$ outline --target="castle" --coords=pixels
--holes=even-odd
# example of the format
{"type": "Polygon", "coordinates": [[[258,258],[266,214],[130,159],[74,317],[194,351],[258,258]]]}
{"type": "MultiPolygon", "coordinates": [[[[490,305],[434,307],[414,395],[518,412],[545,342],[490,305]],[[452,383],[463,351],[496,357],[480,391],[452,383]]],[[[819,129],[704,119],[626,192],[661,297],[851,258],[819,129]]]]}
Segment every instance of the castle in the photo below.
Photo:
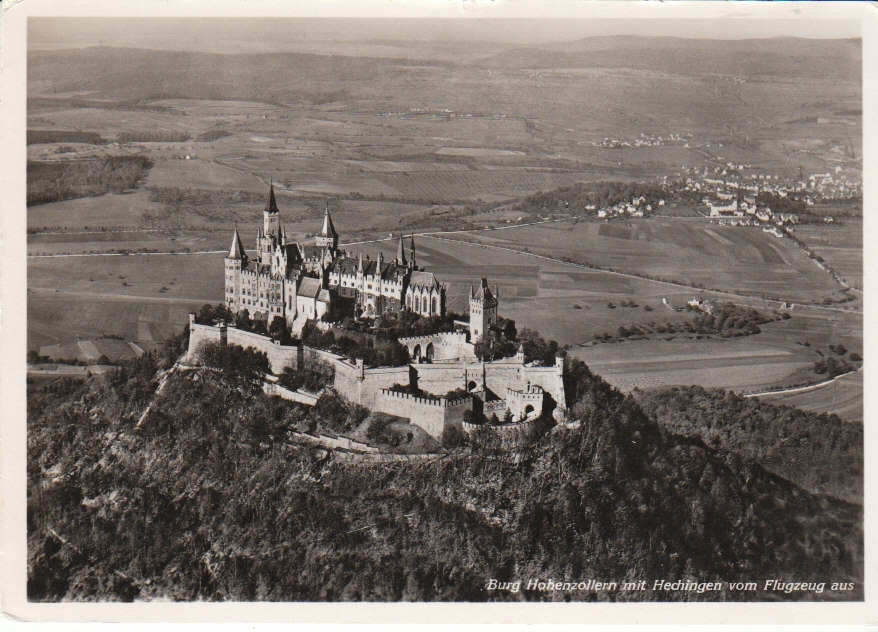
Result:
{"type": "MultiPolygon", "coordinates": [[[[516,355],[488,362],[477,359],[476,346],[498,322],[499,293],[483,279],[469,291],[469,323],[454,321],[463,327],[456,331],[399,339],[412,360],[408,365],[389,367],[367,367],[363,362],[299,344],[286,345],[227,323],[199,324],[191,314],[188,360],[197,360],[202,343],[236,344],[266,353],[272,373],[279,375],[287,368],[298,369],[314,361],[333,367],[333,388],[344,397],[371,410],[406,418],[437,439],[452,425],[472,432],[480,425],[466,421],[467,416],[507,421],[494,427],[502,431],[515,431],[550,412],[558,422],[566,417],[563,358],[557,357],[553,367],[526,362],[523,347],[516,355]]],[[[352,308],[356,316],[371,317],[406,310],[425,316],[445,316],[445,289],[433,274],[417,268],[413,235],[407,258],[401,236],[395,260],[351,258],[338,247],[340,241],[327,207],[320,232],[312,245],[302,245],[288,239],[280,219],[272,185],[257,236],[255,259],[248,258],[236,227],[225,263],[225,304],[233,314],[247,310],[250,315],[270,322],[279,316],[297,334],[308,320],[321,320],[335,310],[352,308]]],[[[302,402],[316,400],[316,395],[284,390],[271,375],[265,391],[302,402]]]]}
{"type": "Polygon", "coordinates": [[[339,249],[339,238],[327,207],[320,232],[312,245],[300,244],[288,238],[280,219],[274,189],[271,184],[268,201],[263,211],[263,223],[257,234],[255,258],[251,259],[246,252],[236,226],[228,255],[225,259],[225,304],[233,314],[246,310],[252,317],[272,321],[279,316],[297,333],[307,320],[320,320],[336,311],[350,308],[357,316],[373,317],[406,309],[423,316],[445,316],[445,287],[440,284],[433,273],[422,270],[417,266],[414,239],[410,237],[410,255],[406,257],[403,239],[400,235],[396,259],[386,262],[380,252],[377,259],[350,258],[345,251],[339,249]]]}

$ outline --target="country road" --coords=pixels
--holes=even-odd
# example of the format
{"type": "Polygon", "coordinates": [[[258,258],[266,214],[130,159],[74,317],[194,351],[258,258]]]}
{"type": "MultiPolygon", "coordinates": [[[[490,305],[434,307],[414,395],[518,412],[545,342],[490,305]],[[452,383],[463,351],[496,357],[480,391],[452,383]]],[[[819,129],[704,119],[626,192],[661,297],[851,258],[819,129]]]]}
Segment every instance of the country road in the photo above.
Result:
{"type": "Polygon", "coordinates": [[[657,280],[631,273],[627,273],[570,262],[544,255],[526,252],[513,248],[436,236],[442,234],[460,233],[473,231],[451,231],[447,233],[425,233],[419,236],[458,243],[501,250],[548,261],[571,267],[632,279],[650,282],[675,288],[696,291],[701,293],[732,298],[753,300],[763,304],[768,302],[793,304],[797,307],[842,313],[861,314],[863,310],[838,308],[821,305],[803,303],[789,300],[764,299],[756,296],[698,288],[688,285],[667,281],[657,280]]]}
{"type": "Polygon", "coordinates": [[[115,293],[96,292],[77,290],[66,290],[53,288],[37,287],[31,287],[27,290],[34,294],[56,295],[71,296],[82,298],[92,298],[106,301],[119,302],[142,302],[159,303],[173,305],[177,304],[182,305],[201,305],[215,301],[215,299],[207,298],[187,298],[134,295],[115,293]]]}
{"type": "Polygon", "coordinates": [[[857,369],[837,376],[831,379],[815,384],[792,388],[754,393],[744,395],[745,398],[749,398],[772,395],[782,395],[806,392],[821,389],[834,383],[841,378],[851,375],[858,372],[862,371],[863,367],[857,369]]]}

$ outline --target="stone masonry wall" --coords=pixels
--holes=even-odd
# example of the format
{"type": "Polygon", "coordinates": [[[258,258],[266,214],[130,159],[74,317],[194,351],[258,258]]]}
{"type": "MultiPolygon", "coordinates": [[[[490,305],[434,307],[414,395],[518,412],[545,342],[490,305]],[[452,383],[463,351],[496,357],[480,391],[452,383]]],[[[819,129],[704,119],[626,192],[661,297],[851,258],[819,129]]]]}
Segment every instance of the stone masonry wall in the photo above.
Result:
{"type": "Polygon", "coordinates": [[[472,398],[468,397],[456,400],[447,400],[443,398],[437,400],[419,397],[404,393],[398,393],[381,389],[374,401],[374,410],[409,419],[414,424],[419,426],[434,438],[440,438],[446,427],[453,424],[460,426],[463,421],[464,411],[472,409],[472,398]]]}

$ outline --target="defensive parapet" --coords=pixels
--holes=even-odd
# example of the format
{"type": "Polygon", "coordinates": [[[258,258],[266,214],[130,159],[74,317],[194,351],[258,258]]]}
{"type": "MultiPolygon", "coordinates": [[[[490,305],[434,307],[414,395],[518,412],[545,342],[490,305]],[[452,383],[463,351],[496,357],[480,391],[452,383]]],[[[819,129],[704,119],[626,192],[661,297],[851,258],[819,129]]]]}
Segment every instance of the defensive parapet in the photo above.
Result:
{"type": "Polygon", "coordinates": [[[521,422],[495,425],[483,424],[475,424],[467,422],[462,422],[461,427],[466,434],[471,435],[479,431],[487,431],[496,433],[504,446],[511,447],[527,439],[528,435],[533,432],[537,422],[535,420],[521,422]]]}
{"type": "Polygon", "coordinates": [[[464,413],[468,410],[472,410],[472,395],[454,399],[424,397],[382,388],[375,399],[373,410],[409,419],[411,423],[420,427],[433,437],[439,439],[445,429],[451,425],[459,426],[463,421],[464,413]]]}
{"type": "Polygon", "coordinates": [[[399,343],[406,347],[413,361],[418,362],[422,360],[439,361],[463,358],[468,359],[476,359],[475,347],[467,341],[466,333],[446,332],[431,335],[400,338],[399,343]]]}
{"type": "Polygon", "coordinates": [[[379,393],[383,396],[397,398],[414,402],[415,403],[445,408],[458,406],[464,403],[472,403],[472,396],[467,396],[454,399],[448,399],[444,397],[425,397],[403,392],[382,388],[379,393]]]}

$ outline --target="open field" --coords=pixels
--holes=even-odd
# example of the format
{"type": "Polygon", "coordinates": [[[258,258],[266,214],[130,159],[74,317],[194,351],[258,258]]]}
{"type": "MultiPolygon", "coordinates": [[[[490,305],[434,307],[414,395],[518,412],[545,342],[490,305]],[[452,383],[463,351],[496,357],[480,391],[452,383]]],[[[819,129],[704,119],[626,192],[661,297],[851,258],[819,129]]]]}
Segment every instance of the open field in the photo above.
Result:
{"type": "Polygon", "coordinates": [[[760,399],[776,404],[788,405],[812,411],[834,413],[849,421],[863,421],[864,408],[863,395],[863,372],[859,371],[842,377],[827,385],[807,391],[798,393],[760,396],[760,399]]]}
{"type": "Polygon", "coordinates": [[[609,269],[732,292],[791,301],[814,301],[837,292],[840,287],[828,274],[821,270],[792,242],[762,232],[759,228],[722,226],[705,219],[650,218],[613,221],[581,221],[572,226],[566,222],[469,234],[465,238],[487,244],[520,249],[609,269]]]}
{"type": "Polygon", "coordinates": [[[77,337],[86,338],[115,335],[140,343],[158,343],[172,333],[177,333],[188,320],[187,314],[207,302],[216,303],[222,299],[222,254],[216,255],[145,256],[30,259],[28,269],[28,349],[35,349],[42,345],[75,341],[77,337]]]}
{"type": "MultiPolygon", "coordinates": [[[[785,176],[826,171],[829,159],[847,170],[861,169],[860,117],[838,114],[861,107],[859,45],[799,41],[765,42],[765,50],[706,51],[696,42],[675,41],[671,58],[653,41],[633,39],[614,42],[615,50],[497,50],[465,63],[442,56],[425,65],[398,58],[364,58],[352,43],[347,55],[324,49],[317,54],[219,55],[126,49],[34,51],[29,61],[28,129],[100,134],[107,144],[44,143],[27,146],[33,161],[144,154],[154,165],[136,191],[28,207],[29,254],[108,252],[121,249],[169,252],[226,250],[235,222],[251,251],[269,181],[274,181],[287,234],[302,241],[319,229],[324,201],[329,203],[343,242],[367,241],[401,233],[507,225],[523,214],[511,208],[515,198],[577,182],[604,180],[651,180],[687,167],[713,166],[733,159],[785,176]],[[688,146],[602,148],[603,137],[635,138],[640,134],[692,133],[688,146]],[[112,143],[124,134],[189,134],[188,141],[112,143]],[[679,65],[676,55],[688,47],[697,50],[698,66],[679,65]],[[173,188],[199,196],[211,203],[176,203],[173,188]],[[716,77],[737,72],[748,80],[730,87],[716,77]],[[839,139],[850,137],[853,156],[838,151],[839,139]],[[771,70],[753,74],[751,64],[771,70]]],[[[791,242],[751,229],[718,226],[681,208],[684,217],[605,222],[578,221],[416,239],[418,263],[447,284],[449,310],[466,313],[468,288],[483,275],[500,288],[500,313],[563,343],[622,388],[692,382],[750,391],[807,378],[819,350],[834,342],[862,354],[862,314],[794,306],[792,319],[765,325],[757,336],[720,340],[651,340],[580,347],[625,325],[689,321],[693,314],[664,308],[662,298],[677,307],[703,292],[579,267],[478,244],[524,250],[610,269],[750,295],[733,302],[774,310],[761,296],[813,303],[838,293],[838,285],[791,242]]],[[[28,259],[28,346],[113,334],[147,345],[179,330],[190,309],[222,298],[222,254],[28,259]]],[[[851,221],[840,227],[796,226],[796,235],[855,287],[862,287],[862,227],[851,221]]],[[[395,257],[396,241],[348,246],[349,252],[395,257]]]]}
{"type": "Polygon", "coordinates": [[[762,334],[747,337],[717,340],[635,341],[572,349],[571,354],[585,361],[591,369],[620,390],[627,391],[634,389],[696,384],[710,388],[724,388],[740,391],[757,391],[782,382],[796,372],[813,364],[813,354],[803,348],[775,343],[761,338],[762,334]]]}
{"type": "Polygon", "coordinates": [[[841,223],[833,225],[802,225],[794,227],[793,232],[796,237],[801,240],[827,263],[845,281],[855,288],[863,289],[863,227],[862,220],[858,218],[845,218],[841,223]]]}

